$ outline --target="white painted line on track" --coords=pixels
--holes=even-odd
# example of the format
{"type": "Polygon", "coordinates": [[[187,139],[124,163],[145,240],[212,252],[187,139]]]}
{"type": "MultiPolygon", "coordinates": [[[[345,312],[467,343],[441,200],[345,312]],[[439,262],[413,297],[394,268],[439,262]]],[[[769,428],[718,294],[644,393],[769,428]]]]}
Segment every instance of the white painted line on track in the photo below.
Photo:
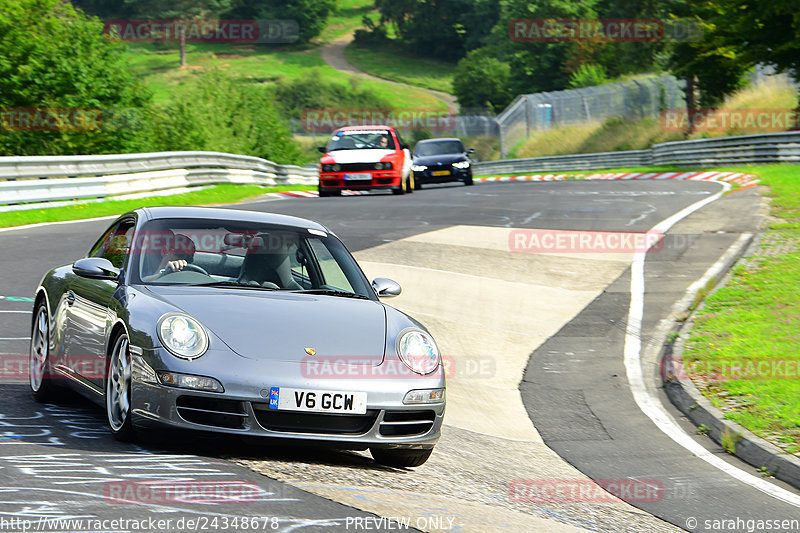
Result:
{"type": "MultiPolygon", "coordinates": [[[[741,482],[751,486],[770,496],[800,508],[800,496],[770,483],[743,470],[725,461],[706,449],[685,433],[656,397],[646,388],[641,365],[641,332],[644,309],[645,278],[644,271],[646,252],[637,252],[634,256],[631,272],[630,291],[631,295],[624,349],[624,361],[628,381],[635,400],[642,412],[655,423],[657,427],[674,441],[697,457],[741,482]]],[[[721,183],[723,190],[707,198],[692,204],[653,227],[651,231],[665,233],[676,223],[708,204],[720,198],[724,192],[732,189],[728,183],[721,183]]],[[[713,271],[721,269],[742,239],[738,241],[708,270],[713,271]]]]}
{"type": "Polygon", "coordinates": [[[29,310],[0,310],[0,313],[13,313],[26,314],[30,314],[33,312],[29,310]]]}

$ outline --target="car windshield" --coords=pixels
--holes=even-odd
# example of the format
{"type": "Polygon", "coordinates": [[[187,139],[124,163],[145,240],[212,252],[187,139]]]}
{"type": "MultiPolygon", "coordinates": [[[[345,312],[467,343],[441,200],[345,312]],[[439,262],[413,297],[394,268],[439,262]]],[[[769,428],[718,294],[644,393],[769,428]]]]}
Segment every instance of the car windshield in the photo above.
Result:
{"type": "Polygon", "coordinates": [[[148,222],[137,232],[132,257],[132,282],[152,285],[201,285],[225,288],[243,287],[262,290],[313,291],[320,294],[358,296],[373,299],[374,293],[351,255],[337,238],[321,230],[248,222],[193,219],[159,219],[148,222]]]}
{"type": "Polygon", "coordinates": [[[389,131],[387,130],[371,130],[367,131],[345,131],[337,132],[329,141],[326,147],[326,152],[331,152],[341,150],[368,149],[380,149],[395,150],[395,144],[389,131]]]}
{"type": "Polygon", "coordinates": [[[457,140],[449,140],[447,141],[422,142],[417,145],[414,153],[418,156],[428,156],[450,154],[464,153],[465,151],[463,144],[457,140]]]}

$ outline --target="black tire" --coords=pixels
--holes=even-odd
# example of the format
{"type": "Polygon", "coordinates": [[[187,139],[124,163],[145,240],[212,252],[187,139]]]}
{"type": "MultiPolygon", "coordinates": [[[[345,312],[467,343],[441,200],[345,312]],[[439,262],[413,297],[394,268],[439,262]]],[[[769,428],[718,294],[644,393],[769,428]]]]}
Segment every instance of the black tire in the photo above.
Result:
{"type": "Polygon", "coordinates": [[[411,449],[413,450],[404,449],[370,448],[370,452],[376,462],[382,465],[399,468],[407,468],[420,466],[426,462],[433,452],[433,448],[425,449],[411,449]]]}
{"type": "Polygon", "coordinates": [[[464,180],[465,187],[466,186],[472,186],[473,184],[473,179],[471,176],[464,180]]]}
{"type": "Polygon", "coordinates": [[[401,184],[402,185],[398,188],[394,188],[392,189],[392,193],[395,195],[403,195],[405,191],[405,187],[401,184]]]}
{"type": "Polygon", "coordinates": [[[414,181],[414,189],[416,190],[420,190],[422,189],[422,185],[420,181],[415,178],[414,181]]]}
{"type": "Polygon", "coordinates": [[[130,441],[134,439],[135,435],[131,420],[131,360],[127,334],[121,333],[114,338],[108,360],[105,393],[107,422],[114,438],[121,441],[130,441]],[[120,404],[120,394],[124,394],[126,406],[120,404]],[[125,357],[125,362],[120,361],[120,357],[125,357]]]}
{"type": "Polygon", "coordinates": [[[406,192],[409,194],[413,193],[416,187],[415,186],[415,180],[412,172],[410,174],[406,181],[406,192]]]}
{"type": "Polygon", "coordinates": [[[49,316],[45,302],[40,302],[35,311],[32,325],[30,349],[29,370],[29,382],[34,399],[38,402],[44,402],[51,398],[54,386],[50,372],[49,349],[49,316]]]}

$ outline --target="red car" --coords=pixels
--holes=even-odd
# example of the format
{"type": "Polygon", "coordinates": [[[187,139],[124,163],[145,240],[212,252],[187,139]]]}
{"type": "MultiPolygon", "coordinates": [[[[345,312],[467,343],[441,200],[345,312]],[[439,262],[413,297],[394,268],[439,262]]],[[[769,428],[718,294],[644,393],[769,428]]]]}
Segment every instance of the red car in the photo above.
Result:
{"type": "Polygon", "coordinates": [[[393,127],[383,126],[357,126],[340,128],[334,132],[327,144],[318,148],[324,155],[321,157],[319,171],[319,196],[339,196],[343,190],[391,189],[394,194],[412,193],[414,189],[414,177],[411,171],[411,154],[408,146],[393,127]]]}

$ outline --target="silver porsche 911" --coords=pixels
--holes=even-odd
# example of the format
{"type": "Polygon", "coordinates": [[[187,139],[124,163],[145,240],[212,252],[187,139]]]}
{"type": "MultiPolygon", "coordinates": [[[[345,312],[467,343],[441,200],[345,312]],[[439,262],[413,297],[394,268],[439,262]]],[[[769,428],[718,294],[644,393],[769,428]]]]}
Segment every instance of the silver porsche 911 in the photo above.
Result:
{"type": "Polygon", "coordinates": [[[382,277],[369,282],[342,242],[322,225],[295,217],[235,210],[183,207],[140,208],[118,218],[91,248],[85,258],[46,273],[36,292],[31,337],[30,384],[36,400],[45,401],[60,386],[72,387],[105,408],[111,433],[121,440],[162,425],[221,433],[312,440],[325,444],[369,450],[378,463],[406,468],[426,462],[439,438],[445,409],[444,369],[436,342],[420,323],[378,300],[401,293],[398,284],[382,277]]]}

